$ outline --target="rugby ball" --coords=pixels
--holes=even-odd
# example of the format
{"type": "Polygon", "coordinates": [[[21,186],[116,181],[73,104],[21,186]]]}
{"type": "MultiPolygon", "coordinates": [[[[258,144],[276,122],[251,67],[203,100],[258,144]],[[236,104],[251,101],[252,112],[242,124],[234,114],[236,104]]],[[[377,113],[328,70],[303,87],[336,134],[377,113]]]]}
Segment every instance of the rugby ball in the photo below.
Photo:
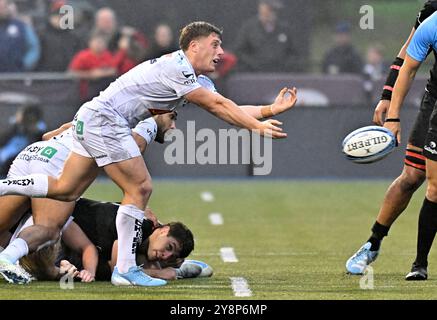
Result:
{"type": "Polygon", "coordinates": [[[359,164],[372,163],[381,160],[393,151],[397,144],[396,138],[391,131],[383,127],[377,126],[366,126],[353,131],[345,137],[342,143],[342,150],[347,159],[359,164]]]}
{"type": "Polygon", "coordinates": [[[213,271],[212,267],[205,263],[201,261],[195,260],[186,260],[182,263],[185,264],[194,264],[198,265],[202,268],[202,272],[197,276],[199,277],[211,277],[213,273],[213,271]]]}

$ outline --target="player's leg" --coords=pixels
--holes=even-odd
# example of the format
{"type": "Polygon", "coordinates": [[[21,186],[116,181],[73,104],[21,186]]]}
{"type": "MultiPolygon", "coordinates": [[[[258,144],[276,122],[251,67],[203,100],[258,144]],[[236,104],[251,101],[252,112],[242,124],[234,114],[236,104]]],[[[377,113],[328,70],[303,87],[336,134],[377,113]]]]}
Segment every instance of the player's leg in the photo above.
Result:
{"type": "Polygon", "coordinates": [[[420,109],[410,134],[409,141],[407,147],[403,170],[400,176],[391,184],[386,193],[383,202],[376,220],[372,228],[372,234],[368,240],[346,263],[346,268],[349,273],[354,274],[362,274],[367,266],[377,258],[382,240],[388,233],[391,226],[397,218],[406,208],[413,194],[421,185],[425,179],[425,158],[421,151],[428,132],[429,124],[436,100],[432,95],[426,92],[423,97],[420,109]]]}
{"type": "Polygon", "coordinates": [[[346,268],[349,274],[363,274],[368,265],[374,261],[378,256],[382,240],[388,233],[391,226],[408,205],[414,192],[420,187],[425,179],[424,163],[424,159],[417,147],[408,145],[404,168],[400,176],[394,180],[387,190],[381,207],[376,220],[371,229],[372,233],[370,237],[365,243],[354,255],[350,257],[346,263],[346,268]]]}
{"type": "Polygon", "coordinates": [[[9,231],[15,224],[17,224],[20,219],[24,214],[30,207],[30,198],[22,196],[5,196],[0,198],[0,235],[4,233],[9,231]]]}
{"type": "Polygon", "coordinates": [[[406,280],[426,280],[428,276],[427,272],[428,262],[428,256],[437,231],[437,161],[429,159],[426,160],[427,171],[427,180],[428,184],[426,194],[419,216],[418,226],[417,247],[416,259],[413,263],[411,271],[406,275],[406,280]]]}
{"type": "Polygon", "coordinates": [[[388,233],[391,226],[408,205],[412,196],[415,192],[423,183],[426,177],[425,168],[425,158],[422,154],[422,150],[412,145],[408,145],[407,148],[404,168],[400,176],[391,184],[386,193],[375,223],[372,228],[372,234],[368,241],[371,243],[371,251],[378,251],[382,240],[388,233]]]}
{"type": "Polygon", "coordinates": [[[78,198],[94,180],[98,172],[98,168],[93,158],[87,157],[71,151],[65,163],[63,173],[58,177],[54,177],[43,174],[32,174],[21,177],[15,177],[3,180],[0,180],[0,195],[22,195],[32,197],[50,198],[63,201],[72,201],[78,198]]]}
{"type": "Polygon", "coordinates": [[[140,155],[130,159],[108,165],[104,167],[105,171],[116,184],[123,190],[124,196],[121,204],[117,212],[116,225],[118,236],[118,244],[117,263],[111,280],[114,285],[131,285],[154,286],[167,284],[162,280],[149,277],[136,265],[136,249],[141,239],[141,227],[144,216],[144,211],[152,191],[152,183],[151,178],[143,159],[140,155]]]}
{"type": "Polygon", "coordinates": [[[66,202],[47,199],[32,199],[32,205],[33,225],[25,228],[18,234],[17,238],[10,243],[0,255],[0,260],[4,262],[8,262],[13,265],[21,258],[26,255],[37,251],[49,245],[53,244],[59,239],[61,230],[66,221],[74,210],[75,202],[66,202]]]}

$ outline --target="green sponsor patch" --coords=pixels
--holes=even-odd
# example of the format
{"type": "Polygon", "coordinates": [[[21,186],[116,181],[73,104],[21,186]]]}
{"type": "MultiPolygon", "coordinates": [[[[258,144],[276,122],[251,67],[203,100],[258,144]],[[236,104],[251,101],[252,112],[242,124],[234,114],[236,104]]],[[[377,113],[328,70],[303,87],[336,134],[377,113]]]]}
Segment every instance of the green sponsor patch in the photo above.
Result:
{"type": "Polygon", "coordinates": [[[41,155],[46,157],[50,159],[57,153],[57,149],[56,149],[52,147],[47,147],[42,150],[41,155]]]}
{"type": "Polygon", "coordinates": [[[76,124],[76,133],[79,135],[83,135],[84,125],[83,121],[78,120],[76,124]]]}

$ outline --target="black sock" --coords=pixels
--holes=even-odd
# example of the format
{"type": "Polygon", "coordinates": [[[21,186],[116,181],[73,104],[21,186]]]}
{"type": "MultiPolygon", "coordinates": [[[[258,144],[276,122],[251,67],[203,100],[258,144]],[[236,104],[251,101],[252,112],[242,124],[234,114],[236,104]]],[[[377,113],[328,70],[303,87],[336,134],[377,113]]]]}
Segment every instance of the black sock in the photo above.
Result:
{"type": "Polygon", "coordinates": [[[427,267],[428,261],[427,262],[428,255],[432,245],[437,229],[437,203],[432,202],[425,198],[420,213],[419,218],[418,229],[417,250],[417,254],[415,264],[420,266],[427,267]]]}
{"type": "Polygon", "coordinates": [[[376,221],[372,228],[372,234],[370,238],[367,241],[371,243],[371,247],[370,249],[371,251],[375,251],[379,250],[381,243],[382,239],[387,235],[390,228],[390,227],[385,226],[380,224],[376,221]]]}

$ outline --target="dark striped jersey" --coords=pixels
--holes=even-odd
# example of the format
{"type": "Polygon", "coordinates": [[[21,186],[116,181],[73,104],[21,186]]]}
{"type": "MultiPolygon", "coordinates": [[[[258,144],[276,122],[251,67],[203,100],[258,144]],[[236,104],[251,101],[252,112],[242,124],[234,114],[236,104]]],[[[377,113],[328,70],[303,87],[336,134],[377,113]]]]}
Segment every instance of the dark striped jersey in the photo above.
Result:
{"type": "MultiPolygon", "coordinates": [[[[114,241],[118,239],[115,221],[119,204],[116,203],[96,201],[88,199],[82,198],[77,201],[73,214],[74,220],[84,232],[90,240],[97,248],[99,256],[99,261],[96,273],[96,280],[109,280],[111,276],[111,271],[108,263],[111,259],[112,248],[114,241]]],[[[68,260],[76,266],[80,270],[82,266],[81,256],[73,252],[63,244],[62,247],[62,258],[68,260]]],[[[153,223],[149,220],[144,219],[142,227],[142,240],[146,239],[153,233],[153,223]]]]}

